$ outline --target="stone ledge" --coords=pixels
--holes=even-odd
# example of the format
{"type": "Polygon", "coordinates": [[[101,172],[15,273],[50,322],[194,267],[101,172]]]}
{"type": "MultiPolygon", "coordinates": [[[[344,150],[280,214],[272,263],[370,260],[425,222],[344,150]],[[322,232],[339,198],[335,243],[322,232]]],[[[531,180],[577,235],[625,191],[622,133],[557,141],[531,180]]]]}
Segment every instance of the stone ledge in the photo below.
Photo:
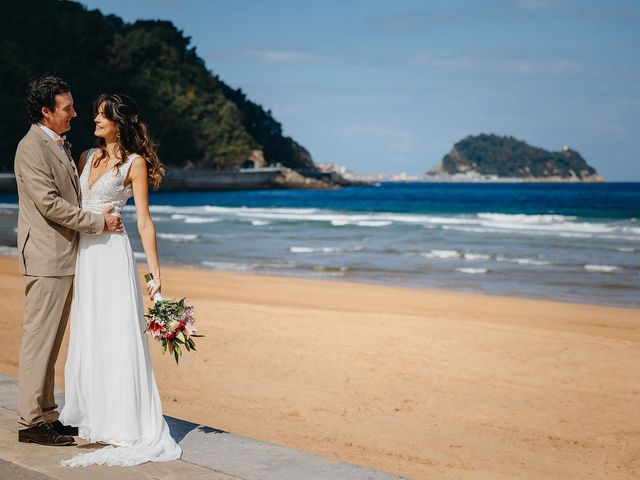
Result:
{"type": "MultiPolygon", "coordinates": [[[[173,436],[183,449],[182,459],[178,461],[150,463],[127,468],[127,479],[192,480],[391,480],[404,478],[299,450],[256,440],[217,429],[171,417],[165,416],[173,436]]],[[[79,468],[63,467],[58,463],[60,459],[69,458],[79,451],[100,446],[79,440],[78,445],[71,447],[47,447],[17,443],[17,427],[15,405],[17,381],[11,377],[0,375],[0,477],[29,480],[70,479],[85,479],[90,471],[92,480],[119,480],[123,478],[123,470],[119,467],[95,466],[79,468]],[[9,476],[4,474],[5,470],[13,473],[9,476]]],[[[64,403],[62,392],[56,392],[56,398],[60,406],[64,403]]]]}

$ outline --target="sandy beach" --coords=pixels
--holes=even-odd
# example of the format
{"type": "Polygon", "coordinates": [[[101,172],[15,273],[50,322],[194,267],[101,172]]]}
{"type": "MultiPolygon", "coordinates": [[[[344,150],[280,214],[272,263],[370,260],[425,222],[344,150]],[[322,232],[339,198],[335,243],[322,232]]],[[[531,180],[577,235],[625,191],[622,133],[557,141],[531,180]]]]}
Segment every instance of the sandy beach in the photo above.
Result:
{"type": "MultiPolygon", "coordinates": [[[[164,297],[187,297],[196,307],[199,328],[207,337],[198,340],[198,352],[185,355],[178,367],[170,356],[161,356],[158,343],[152,343],[154,367],[166,414],[417,479],[623,479],[640,477],[640,310],[470,294],[283,277],[259,276],[170,268],[163,270],[164,297]]],[[[0,257],[0,325],[5,337],[0,355],[0,372],[17,375],[24,287],[14,257],[0,257]]],[[[62,387],[66,342],[57,367],[58,386],[62,387]]]]}

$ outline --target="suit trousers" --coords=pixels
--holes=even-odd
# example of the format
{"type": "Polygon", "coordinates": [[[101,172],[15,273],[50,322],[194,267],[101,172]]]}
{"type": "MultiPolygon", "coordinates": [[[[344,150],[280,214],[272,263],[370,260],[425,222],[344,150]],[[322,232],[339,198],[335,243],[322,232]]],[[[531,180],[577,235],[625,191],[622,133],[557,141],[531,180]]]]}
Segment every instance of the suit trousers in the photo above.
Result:
{"type": "Polygon", "coordinates": [[[20,423],[23,427],[28,428],[42,423],[56,421],[59,415],[54,397],[55,375],[55,365],[68,321],[72,298],[74,276],[45,277],[25,275],[25,301],[22,338],[19,362],[18,391],[17,409],[20,423]]]}

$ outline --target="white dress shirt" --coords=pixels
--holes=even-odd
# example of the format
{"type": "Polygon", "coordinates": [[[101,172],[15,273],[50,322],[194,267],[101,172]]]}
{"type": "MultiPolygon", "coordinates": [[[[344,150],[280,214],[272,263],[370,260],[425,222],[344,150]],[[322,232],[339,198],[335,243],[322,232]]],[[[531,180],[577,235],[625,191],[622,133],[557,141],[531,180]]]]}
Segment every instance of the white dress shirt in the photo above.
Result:
{"type": "Polygon", "coordinates": [[[65,138],[63,137],[62,137],[52,130],[45,126],[40,123],[37,123],[38,128],[39,127],[46,133],[59,145],[63,148],[65,138]]]}
{"type": "Polygon", "coordinates": [[[78,172],[75,163],[72,159],[69,153],[66,149],[64,145],[66,138],[65,136],[61,136],[49,128],[45,126],[40,123],[37,123],[38,128],[39,127],[56,142],[65,154],[69,160],[76,175],[78,175],[78,172]]]}

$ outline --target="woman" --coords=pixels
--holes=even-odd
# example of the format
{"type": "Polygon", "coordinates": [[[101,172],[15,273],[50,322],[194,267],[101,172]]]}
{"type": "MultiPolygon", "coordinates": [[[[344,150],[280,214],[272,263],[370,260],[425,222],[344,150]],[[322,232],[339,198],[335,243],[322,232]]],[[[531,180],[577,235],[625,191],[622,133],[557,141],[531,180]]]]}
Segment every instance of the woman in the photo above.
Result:
{"type": "MultiPolygon", "coordinates": [[[[105,233],[98,236],[81,234],[76,265],[69,349],[65,370],[65,405],[59,418],[63,424],[78,426],[79,436],[91,442],[107,443],[112,446],[75,456],[61,463],[70,466],[84,466],[93,464],[134,465],[150,461],[178,460],[182,451],[173,439],[162,415],[161,403],[154,377],[146,338],[144,334],[145,321],[137,268],[126,231],[119,233],[105,233]]],[[[95,102],[95,134],[98,139],[98,148],[85,151],[80,158],[82,205],[83,210],[101,212],[109,205],[119,214],[130,197],[134,197],[139,231],[150,271],[154,276],[156,288],[146,287],[151,296],[160,289],[161,278],[157,252],[156,235],[148,204],[148,185],[158,188],[164,169],[148,136],[146,126],[139,119],[138,107],[132,99],[124,95],[103,94],[95,102]]]]}

